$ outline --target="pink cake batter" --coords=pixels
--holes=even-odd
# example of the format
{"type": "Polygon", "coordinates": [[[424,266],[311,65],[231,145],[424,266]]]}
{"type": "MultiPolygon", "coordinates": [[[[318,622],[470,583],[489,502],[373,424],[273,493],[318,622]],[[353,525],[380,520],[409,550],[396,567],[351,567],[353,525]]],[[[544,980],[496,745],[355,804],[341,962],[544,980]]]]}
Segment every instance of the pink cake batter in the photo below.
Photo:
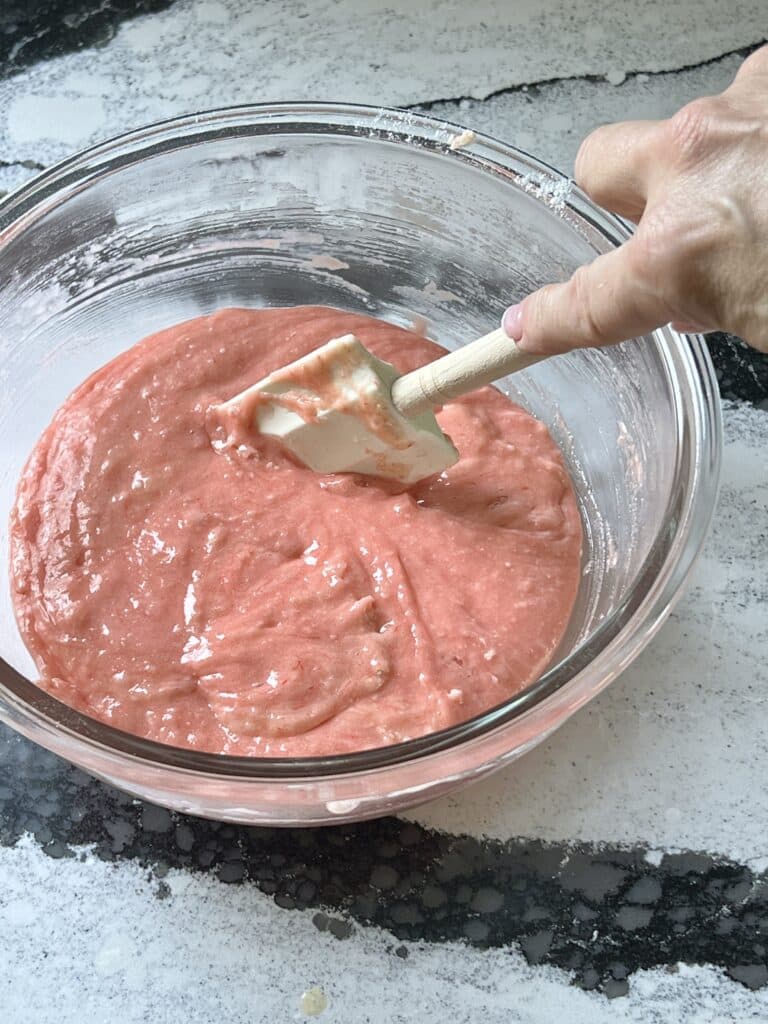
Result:
{"type": "Polygon", "coordinates": [[[220,447],[208,409],[331,338],[351,331],[377,355],[406,371],[441,354],[437,346],[410,332],[377,320],[324,308],[256,310],[231,309],[175,326],[144,340],[90,377],[64,403],[34,449],[19,485],[12,521],[12,590],[21,631],[41,673],[40,685],[68,704],[121,729],[177,746],[242,755],[307,756],[346,752],[397,742],[455,724],[509,698],[542,673],[563,634],[578,590],[582,533],[575,495],[558,449],[543,426],[491,387],[451,403],[438,416],[462,455],[456,466],[405,491],[372,477],[316,474],[290,460],[275,443],[254,437],[251,449],[220,447]]]}

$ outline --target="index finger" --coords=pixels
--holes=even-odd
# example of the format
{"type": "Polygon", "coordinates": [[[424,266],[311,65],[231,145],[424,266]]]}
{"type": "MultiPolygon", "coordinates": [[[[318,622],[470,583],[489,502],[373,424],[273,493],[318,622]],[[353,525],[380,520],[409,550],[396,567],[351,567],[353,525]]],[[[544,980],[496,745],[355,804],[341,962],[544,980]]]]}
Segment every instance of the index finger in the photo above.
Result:
{"type": "Polygon", "coordinates": [[[528,296],[521,304],[506,311],[503,321],[504,330],[526,350],[537,353],[556,354],[576,348],[608,345],[644,334],[668,322],[675,315],[651,279],[643,262],[642,251],[634,237],[619,248],[578,269],[567,282],[547,286],[528,296]]]}

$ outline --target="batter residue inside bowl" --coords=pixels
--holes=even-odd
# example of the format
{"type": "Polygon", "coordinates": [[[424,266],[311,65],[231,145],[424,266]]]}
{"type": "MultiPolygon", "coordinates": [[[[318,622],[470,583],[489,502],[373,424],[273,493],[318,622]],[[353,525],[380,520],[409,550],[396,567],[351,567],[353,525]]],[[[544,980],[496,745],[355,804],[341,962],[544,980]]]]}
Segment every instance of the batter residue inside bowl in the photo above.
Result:
{"type": "Polygon", "coordinates": [[[458,465],[405,491],[383,481],[356,475],[319,475],[294,463],[272,442],[237,451],[213,444],[206,410],[335,336],[353,332],[372,352],[405,372],[437,356],[443,350],[414,333],[374,319],[321,307],[225,311],[178,325],[146,339],[92,375],[65,402],[35,447],[21,479],[12,520],[12,583],[19,626],[41,674],[40,685],[68,704],[121,729],[174,745],[224,753],[260,756],[308,756],[347,752],[399,742],[462,721],[506,700],[541,674],[564,632],[578,589],[582,533],[575,495],[559,451],[543,425],[491,387],[448,405],[437,417],[462,454],[458,465]]]}

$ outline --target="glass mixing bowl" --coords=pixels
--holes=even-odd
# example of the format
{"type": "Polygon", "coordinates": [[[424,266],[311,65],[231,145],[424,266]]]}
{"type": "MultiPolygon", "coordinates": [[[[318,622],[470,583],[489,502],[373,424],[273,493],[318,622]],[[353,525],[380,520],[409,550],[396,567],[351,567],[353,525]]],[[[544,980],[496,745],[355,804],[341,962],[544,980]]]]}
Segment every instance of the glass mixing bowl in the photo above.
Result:
{"type": "MultiPolygon", "coordinates": [[[[29,451],[61,401],[86,375],[149,332],[220,307],[319,303],[372,314],[406,326],[418,315],[428,318],[430,336],[453,348],[495,327],[505,305],[621,243],[628,235],[623,223],[599,210],[563,176],[525,154],[485,136],[453,152],[448,144],[460,129],[423,115],[361,107],[295,104],[237,108],[181,118],[136,131],[71,158],[24,186],[0,205],[0,524],[0,564],[7,573],[7,525],[15,484],[29,451]]],[[[703,340],[666,330],[617,347],[557,357],[499,385],[545,422],[561,446],[577,487],[585,533],[582,582],[572,621],[550,668],[535,684],[502,705],[456,727],[391,747],[322,759],[249,759],[190,752],[130,736],[73,711],[34,686],[35,669],[16,628],[6,580],[0,591],[0,718],[22,734],[119,787],[170,808],[238,822],[286,825],[338,822],[385,814],[447,792],[508,763],[539,742],[616,677],[657,631],[678,595],[704,541],[715,499],[722,439],[716,382],[703,340]]]]}

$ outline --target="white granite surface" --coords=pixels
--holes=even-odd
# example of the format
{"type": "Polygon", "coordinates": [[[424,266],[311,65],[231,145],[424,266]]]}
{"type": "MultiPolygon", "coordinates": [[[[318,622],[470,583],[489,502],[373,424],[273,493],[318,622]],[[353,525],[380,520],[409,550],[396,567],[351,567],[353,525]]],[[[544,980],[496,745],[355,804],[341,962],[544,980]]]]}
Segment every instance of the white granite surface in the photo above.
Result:
{"type": "Polygon", "coordinates": [[[755,1024],[768,1020],[768,990],[748,992],[709,967],[681,967],[674,974],[664,969],[636,972],[627,998],[609,1001],[602,995],[570,987],[565,973],[549,967],[530,967],[516,950],[476,950],[460,944],[407,944],[407,960],[391,956],[392,938],[375,929],[359,929],[343,942],[313,928],[310,913],[282,910],[253,886],[226,886],[211,878],[174,871],[165,878],[171,895],[159,901],[145,871],[130,862],[115,867],[85,856],[83,861],[52,861],[27,841],[12,849],[0,850],[0,867],[5,899],[0,904],[0,929],[4,939],[4,967],[17,978],[35,981],[3,988],[0,966],[0,990],[3,994],[3,1021],[9,1024],[112,1024],[274,1024],[311,1019],[301,1011],[301,994],[318,986],[328,1005],[317,1019],[324,1024],[579,1024],[755,1024]]]}
{"type": "MultiPolygon", "coordinates": [[[[434,113],[498,135],[568,171],[582,135],[598,123],[623,117],[663,117],[694,96],[724,88],[740,62],[736,56],[715,57],[763,38],[768,22],[765,2],[736,0],[728,11],[714,0],[622,0],[605,6],[594,0],[399,2],[306,0],[261,5],[242,0],[182,0],[167,11],[125,24],[110,44],[35,66],[0,84],[0,190],[14,187],[35,171],[23,161],[45,165],[96,139],[163,116],[240,102],[308,98],[416,105],[456,96],[435,106],[434,113]]],[[[485,1020],[532,1024],[626,1022],[701,1024],[768,1020],[768,996],[748,992],[710,968],[647,972],[633,978],[630,998],[615,1003],[571,988],[561,971],[529,967],[515,952],[481,952],[458,946],[413,948],[407,963],[382,958],[388,938],[369,929],[340,944],[312,929],[306,913],[281,911],[256,891],[174,873],[170,900],[156,901],[141,870],[129,863],[50,861],[29,843],[0,852],[0,933],[5,951],[0,967],[0,1020],[13,1024],[82,1021],[288,1021],[298,1019],[301,990],[320,984],[330,997],[325,1021],[485,1020]],[[76,965],[77,997],[65,991],[76,965]]],[[[728,406],[722,492],[713,533],[688,594],[654,644],[621,679],[543,746],[506,772],[459,795],[416,810],[413,817],[431,826],[479,834],[647,843],[665,849],[685,847],[733,856],[760,868],[768,867],[768,648],[765,516],[768,503],[768,414],[742,406],[728,406]]]]}
{"type": "MultiPolygon", "coordinates": [[[[485,0],[470,5],[463,0],[433,0],[417,3],[400,0],[295,0],[278,3],[254,3],[250,0],[180,0],[166,12],[139,17],[124,24],[110,44],[36,65],[0,84],[0,155],[5,162],[32,160],[47,164],[92,141],[172,114],[243,103],[289,100],[342,100],[382,105],[413,105],[447,98],[482,97],[516,86],[589,76],[621,82],[626,75],[687,67],[761,40],[768,30],[764,0],[733,0],[727,17],[719,0],[692,0],[670,4],[665,0],[520,0],[485,0]]],[[[584,115],[569,125],[570,104],[556,106],[570,83],[554,93],[545,135],[570,132],[602,117],[600,91],[578,89],[584,115]]],[[[710,88],[704,68],[675,88],[650,90],[665,110],[681,95],[710,88]]],[[[523,101],[511,99],[510,112],[521,113],[523,101]]],[[[517,139],[501,115],[506,137],[517,139]]],[[[498,118],[506,103],[491,107],[498,118]]],[[[653,99],[645,98],[646,110],[654,111],[653,99]]],[[[618,109],[613,97],[607,101],[610,111],[618,109]]]]}

